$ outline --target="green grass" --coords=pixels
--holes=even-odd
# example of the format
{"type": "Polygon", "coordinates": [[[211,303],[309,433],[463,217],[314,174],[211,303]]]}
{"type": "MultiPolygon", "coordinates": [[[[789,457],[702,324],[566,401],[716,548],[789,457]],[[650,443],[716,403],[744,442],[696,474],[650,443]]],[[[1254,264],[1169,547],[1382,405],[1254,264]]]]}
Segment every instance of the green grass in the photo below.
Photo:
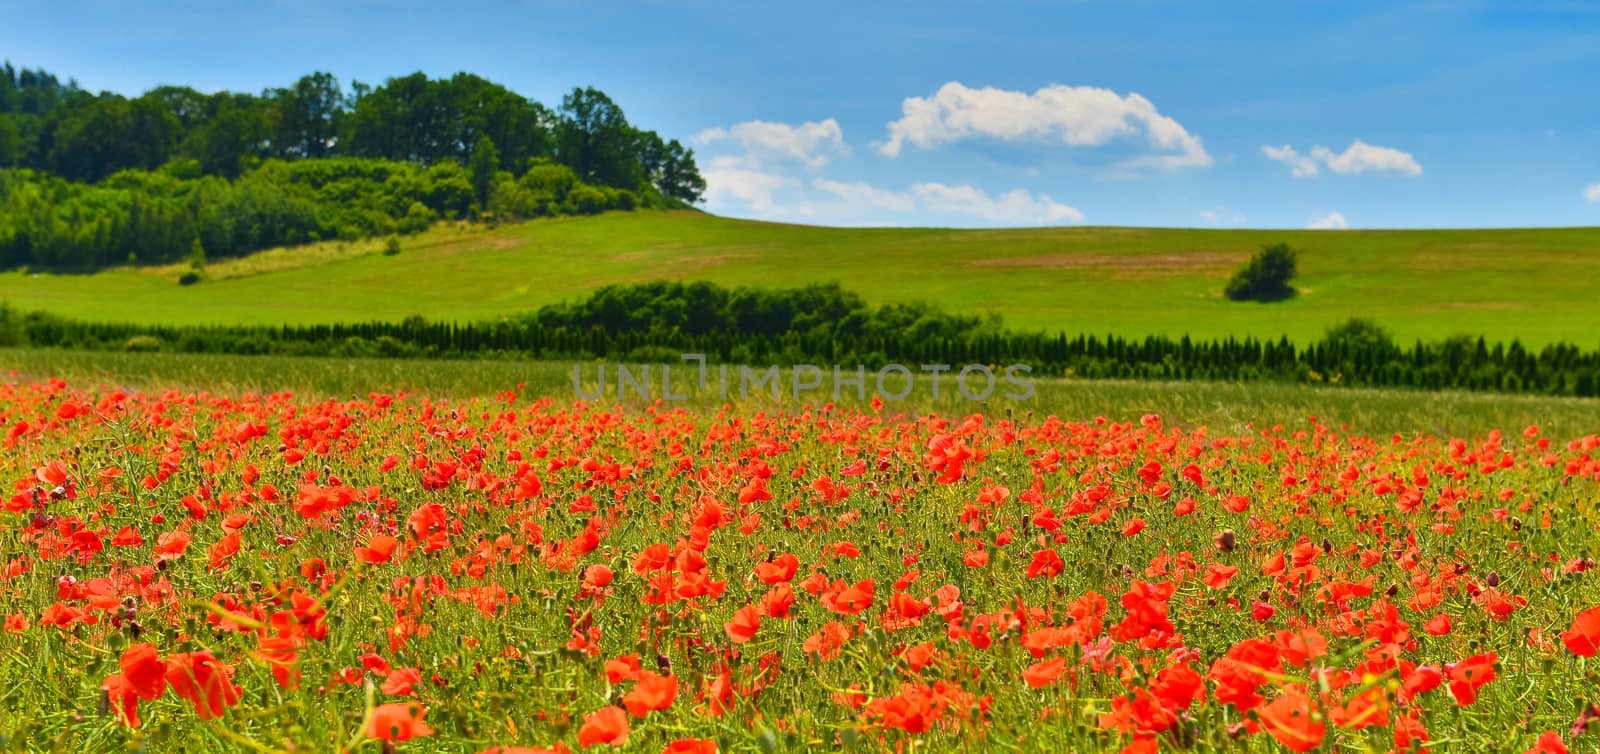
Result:
{"type": "Polygon", "coordinates": [[[1001,230],[839,229],[740,221],[686,211],[625,213],[544,220],[493,229],[441,228],[407,241],[399,256],[382,256],[380,241],[278,252],[212,265],[209,281],[182,289],[174,282],[180,269],[118,269],[81,277],[0,273],[0,298],[24,310],[42,309],[83,319],[159,323],[307,323],[395,320],[414,314],[457,321],[495,317],[577,297],[602,284],[666,278],[711,280],[722,284],[772,286],[836,279],[876,303],[923,299],[959,312],[999,312],[1012,327],[1141,336],[1146,334],[1317,338],[1327,326],[1356,315],[1377,319],[1404,341],[1471,334],[1536,346],[1561,340],[1595,348],[1600,304],[1600,228],[1556,229],[1377,231],[1310,231],[1071,228],[1001,230]],[[1227,276],[1261,243],[1284,241],[1303,249],[1297,299],[1277,304],[1231,303],[1220,295],[1227,276]]]}
{"type": "MultiPolygon", "coordinates": [[[[1304,427],[1311,416],[1326,424],[1378,436],[1423,431],[1450,436],[1480,435],[1496,428],[1511,432],[1536,423],[1553,436],[1575,436],[1600,431],[1600,402],[1583,399],[1323,387],[1253,383],[1167,383],[1038,379],[1034,398],[1022,402],[997,399],[982,403],[949,398],[956,392],[952,381],[941,382],[941,399],[933,400],[924,380],[904,402],[888,404],[886,411],[937,411],[957,416],[981,412],[992,417],[1055,415],[1068,420],[1089,420],[1099,416],[1129,422],[1152,412],[1184,426],[1206,425],[1225,433],[1281,425],[1304,427]]],[[[572,387],[573,363],[271,357],[188,354],[136,354],[0,349],[0,381],[57,377],[79,387],[116,386],[132,390],[173,389],[227,395],[289,391],[305,397],[348,399],[374,392],[406,392],[447,399],[489,399],[504,391],[519,389],[526,396],[550,396],[558,405],[578,399],[572,387]]],[[[771,407],[794,407],[787,391],[779,401],[754,397],[739,401],[733,389],[731,401],[748,413],[771,407]]],[[[710,391],[687,389],[692,407],[721,404],[714,377],[710,391]]],[[[802,403],[823,404],[833,396],[830,381],[820,390],[804,394],[802,403]]],[[[592,392],[596,364],[582,365],[586,391],[592,392]]],[[[608,401],[615,398],[615,373],[608,368],[608,401]]],[[[850,389],[844,389],[841,404],[855,403],[850,389]]],[[[681,373],[673,369],[674,391],[681,373]]]]}

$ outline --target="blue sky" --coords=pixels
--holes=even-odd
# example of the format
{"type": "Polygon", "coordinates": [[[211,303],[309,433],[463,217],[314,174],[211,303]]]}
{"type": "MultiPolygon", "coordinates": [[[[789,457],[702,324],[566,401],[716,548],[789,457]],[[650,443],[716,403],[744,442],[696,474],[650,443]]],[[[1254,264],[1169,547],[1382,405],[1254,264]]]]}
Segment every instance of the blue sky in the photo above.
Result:
{"type": "Polygon", "coordinates": [[[572,86],[593,84],[613,95],[634,122],[692,144],[711,185],[707,208],[719,214],[819,224],[981,226],[1056,224],[1363,228],[1600,225],[1600,3],[1554,0],[1519,2],[942,2],[497,2],[466,5],[285,0],[256,3],[7,1],[0,57],[76,78],[85,88],[136,93],[163,82],[258,92],[317,69],[370,83],[407,72],[476,72],[550,105],[572,86]]]}

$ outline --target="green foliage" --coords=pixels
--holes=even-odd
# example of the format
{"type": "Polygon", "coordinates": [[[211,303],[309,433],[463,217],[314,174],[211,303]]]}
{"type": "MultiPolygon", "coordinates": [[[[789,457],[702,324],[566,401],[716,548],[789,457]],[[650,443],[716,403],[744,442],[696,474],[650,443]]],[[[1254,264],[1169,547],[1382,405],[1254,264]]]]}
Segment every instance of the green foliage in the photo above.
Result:
{"type": "Polygon", "coordinates": [[[28,344],[22,317],[8,302],[0,301],[0,347],[20,347],[28,344]]]}
{"type": "Polygon", "coordinates": [[[17,70],[8,64],[0,68],[0,167],[20,166],[53,173],[73,181],[96,182],[125,169],[152,170],[168,165],[172,176],[189,180],[204,175],[238,178],[273,158],[290,161],[345,156],[401,161],[424,167],[468,164],[479,148],[488,147],[467,184],[473,202],[451,210],[431,204],[437,212],[466,214],[471,205],[487,206],[496,171],[518,172],[537,161],[554,159],[571,167],[585,182],[639,194],[654,194],[663,203],[697,202],[705,187],[690,150],[628,123],[617,104],[594,88],[576,90],[565,99],[560,114],[493,82],[465,72],[435,80],[420,72],[389,79],[377,88],[353,81],[347,93],[332,74],[314,71],[286,87],[268,89],[260,95],[224,91],[207,94],[182,86],[160,86],[134,98],[108,93],[92,95],[43,71],[17,70]]]}
{"type": "MultiPolygon", "coordinates": [[[[232,181],[213,176],[183,178],[184,166],[175,160],[157,171],[123,170],[96,184],[77,183],[27,169],[0,169],[0,270],[28,265],[39,269],[88,270],[114,265],[134,255],[145,264],[200,260],[197,271],[211,258],[231,258],[268,248],[306,243],[323,238],[351,239],[422,232],[442,218],[466,217],[476,201],[469,171],[451,162],[425,169],[409,163],[359,158],[270,160],[232,181]]],[[[652,206],[631,191],[581,184],[565,166],[541,164],[517,181],[501,173],[491,187],[488,204],[499,217],[515,220],[553,214],[590,214],[608,210],[652,206]]]]}
{"type": "Polygon", "coordinates": [[[592,87],[575,89],[564,97],[556,133],[556,156],[563,163],[571,167],[578,177],[586,183],[617,187],[632,187],[640,184],[644,178],[642,165],[632,157],[637,143],[636,133],[629,124],[619,106],[605,94],[592,87]]]}
{"type": "Polygon", "coordinates": [[[661,282],[605,286],[579,302],[544,307],[529,319],[544,328],[615,333],[710,335],[717,332],[764,337],[795,335],[823,337],[906,338],[913,340],[958,339],[999,330],[998,321],[946,313],[930,304],[916,303],[869,307],[861,297],[835,283],[814,284],[792,289],[728,288],[706,282],[661,282]]]}
{"type": "Polygon", "coordinates": [[[500,165],[499,153],[492,140],[486,133],[479,136],[469,162],[472,183],[478,206],[485,209],[488,205],[489,194],[500,165]]]}
{"type": "Polygon", "coordinates": [[[181,274],[178,279],[179,286],[191,286],[201,281],[202,275],[198,271],[190,270],[181,274]]]}
{"type": "Polygon", "coordinates": [[[193,240],[189,257],[189,261],[190,269],[197,273],[203,273],[207,260],[204,248],[198,237],[193,240]]]}
{"type": "Polygon", "coordinates": [[[22,148],[22,137],[18,126],[9,118],[0,117],[0,167],[7,167],[15,165],[21,160],[22,148]]]}
{"type": "Polygon", "coordinates": [[[1226,285],[1225,294],[1230,300],[1241,301],[1251,300],[1265,302],[1284,300],[1295,296],[1295,291],[1289,282],[1295,276],[1298,252],[1286,243],[1276,243],[1262,246],[1243,267],[1236,272],[1226,285]]]}
{"type": "Polygon", "coordinates": [[[1322,342],[1327,347],[1352,352],[1361,352],[1378,354],[1385,358],[1393,358],[1400,350],[1389,333],[1375,322],[1362,318],[1352,318],[1344,322],[1329,328],[1322,342]]]}
{"type": "Polygon", "coordinates": [[[384,254],[388,256],[398,255],[401,250],[401,244],[399,238],[395,236],[390,236],[387,240],[385,246],[384,254]]]}

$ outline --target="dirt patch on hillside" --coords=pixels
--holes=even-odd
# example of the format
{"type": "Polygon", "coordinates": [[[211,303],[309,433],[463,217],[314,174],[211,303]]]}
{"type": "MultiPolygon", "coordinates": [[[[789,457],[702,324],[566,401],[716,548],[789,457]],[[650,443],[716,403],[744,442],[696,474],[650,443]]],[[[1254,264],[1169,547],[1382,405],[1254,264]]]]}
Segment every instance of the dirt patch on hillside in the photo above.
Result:
{"type": "Polygon", "coordinates": [[[1180,252],[1153,254],[1125,254],[1083,253],[1043,255],[1024,257],[1004,257],[980,259],[966,262],[965,266],[975,268],[994,268],[1060,270],[1089,270],[1117,277],[1153,277],[1205,273],[1225,274],[1249,257],[1247,253],[1207,252],[1180,252]]]}
{"type": "Polygon", "coordinates": [[[442,252],[468,252],[486,250],[503,250],[515,248],[526,243],[523,239],[504,235],[488,235],[446,240],[435,247],[442,252]]]}
{"type": "Polygon", "coordinates": [[[637,264],[646,263],[650,269],[641,272],[640,278],[673,277],[685,275],[692,272],[723,265],[757,258],[759,254],[755,249],[745,251],[726,251],[719,253],[709,253],[655,258],[654,250],[629,252],[611,256],[613,262],[637,264]]]}

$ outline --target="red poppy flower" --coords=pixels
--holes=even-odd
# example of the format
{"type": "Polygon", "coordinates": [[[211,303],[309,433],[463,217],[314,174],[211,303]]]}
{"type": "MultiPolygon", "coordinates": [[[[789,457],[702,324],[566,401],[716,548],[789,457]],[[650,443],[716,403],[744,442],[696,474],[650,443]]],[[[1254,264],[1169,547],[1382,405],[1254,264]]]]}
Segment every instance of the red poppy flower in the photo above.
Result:
{"type": "Polygon", "coordinates": [[[621,707],[607,706],[587,715],[578,733],[578,740],[581,747],[589,747],[602,744],[621,745],[625,744],[630,731],[627,714],[621,707]]]}
{"type": "Polygon", "coordinates": [[[752,640],[759,630],[761,622],[759,608],[753,605],[747,605],[737,610],[729,621],[724,624],[725,633],[734,644],[743,644],[752,640]]]}
{"type": "Polygon", "coordinates": [[[372,711],[367,733],[370,738],[396,742],[403,742],[414,738],[432,735],[435,731],[422,720],[427,712],[423,706],[415,702],[400,702],[380,705],[372,711]]]}
{"type": "Polygon", "coordinates": [[[678,691],[678,680],[674,677],[661,675],[648,671],[643,671],[639,675],[636,685],[622,699],[629,713],[636,717],[644,717],[649,711],[664,710],[672,706],[678,691]]]}
{"type": "Polygon", "coordinates": [[[242,689],[233,683],[234,667],[218,662],[208,649],[198,652],[173,654],[167,659],[165,679],[175,694],[191,703],[202,720],[219,718],[225,709],[238,703],[241,699],[242,689]]]}
{"type": "Polygon", "coordinates": [[[1574,619],[1570,630],[1561,633],[1560,637],[1568,651],[1583,657],[1593,657],[1600,646],[1600,606],[1580,612],[1574,619]]]}

